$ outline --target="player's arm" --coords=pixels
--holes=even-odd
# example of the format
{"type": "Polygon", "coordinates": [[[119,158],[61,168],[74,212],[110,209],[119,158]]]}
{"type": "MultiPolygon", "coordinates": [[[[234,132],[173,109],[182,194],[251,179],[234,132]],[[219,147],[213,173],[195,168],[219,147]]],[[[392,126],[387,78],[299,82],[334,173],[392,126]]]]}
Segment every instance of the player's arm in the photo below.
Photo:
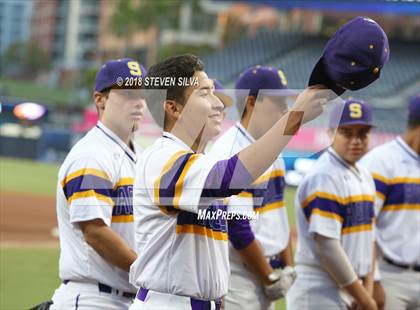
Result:
{"type": "Polygon", "coordinates": [[[377,253],[378,255],[377,245],[375,241],[374,246],[374,260],[373,271],[374,269],[373,276],[373,297],[377,305],[379,310],[383,310],[385,305],[385,291],[381,283],[381,278],[378,263],[377,261],[378,257],[377,253]]]}
{"type": "Polygon", "coordinates": [[[70,222],[75,225],[79,225],[86,242],[102,257],[112,264],[128,272],[130,264],[135,260],[136,255],[122,238],[110,228],[112,220],[112,212],[115,205],[114,197],[115,193],[113,189],[114,185],[112,181],[111,173],[103,163],[91,157],[80,158],[72,164],[66,176],[61,183],[63,192],[67,200],[70,218],[70,222]]]}
{"type": "Polygon", "coordinates": [[[274,271],[268,262],[258,241],[255,238],[249,245],[242,249],[239,249],[238,252],[243,262],[246,266],[253,274],[257,276],[261,283],[261,284],[266,285],[272,284],[272,282],[269,278],[269,275],[274,271]]]}
{"type": "Polygon", "coordinates": [[[374,271],[376,267],[376,253],[375,242],[373,242],[372,257],[372,271],[367,274],[364,278],[363,280],[363,284],[364,286],[371,296],[373,296],[374,276],[374,271]]]}
{"type": "Polygon", "coordinates": [[[315,247],[320,258],[320,262],[323,267],[330,275],[339,287],[343,289],[349,293],[363,309],[377,309],[375,302],[369,293],[360,282],[351,264],[338,239],[330,238],[314,233],[315,247]]]}
{"type": "Polygon", "coordinates": [[[286,266],[294,266],[293,254],[292,249],[291,237],[290,235],[289,240],[287,246],[284,250],[279,253],[279,256],[282,263],[286,266]]]}
{"type": "Polygon", "coordinates": [[[95,219],[89,221],[79,222],[85,241],[105,260],[111,264],[120,268],[128,272],[132,263],[137,259],[137,255],[120,236],[116,233],[100,219],[95,219]]]}
{"type": "Polygon", "coordinates": [[[269,284],[273,283],[269,280],[269,276],[273,271],[273,270],[267,261],[264,255],[263,250],[254,235],[250,226],[249,220],[245,219],[233,219],[228,221],[228,233],[229,239],[232,245],[238,252],[243,262],[252,273],[258,277],[262,284],[269,284]]]}

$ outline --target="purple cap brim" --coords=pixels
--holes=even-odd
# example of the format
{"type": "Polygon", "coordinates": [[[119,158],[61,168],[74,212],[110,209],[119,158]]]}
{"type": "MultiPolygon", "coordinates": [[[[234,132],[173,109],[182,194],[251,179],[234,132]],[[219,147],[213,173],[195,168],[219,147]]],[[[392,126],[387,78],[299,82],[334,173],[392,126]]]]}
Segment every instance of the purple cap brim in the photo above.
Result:
{"type": "Polygon", "coordinates": [[[308,85],[309,86],[320,84],[326,86],[339,96],[343,94],[344,93],[346,89],[343,88],[339,86],[330,79],[327,74],[324,67],[323,58],[321,57],[316,64],[314,68],[311,73],[308,85]]]}
{"type": "Polygon", "coordinates": [[[338,125],[339,127],[344,126],[361,125],[371,127],[377,127],[371,123],[364,121],[356,120],[358,121],[353,121],[343,122],[338,125]]]}

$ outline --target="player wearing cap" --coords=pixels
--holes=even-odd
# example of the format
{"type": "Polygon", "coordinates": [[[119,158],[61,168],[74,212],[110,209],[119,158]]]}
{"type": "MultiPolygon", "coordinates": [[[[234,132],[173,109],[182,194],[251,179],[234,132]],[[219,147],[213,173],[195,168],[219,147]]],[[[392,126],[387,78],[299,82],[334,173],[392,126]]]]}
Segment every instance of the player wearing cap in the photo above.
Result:
{"type": "MultiPolygon", "coordinates": [[[[266,309],[273,305],[272,300],[284,296],[294,279],[293,263],[289,227],[286,209],[284,205],[284,163],[282,158],[278,157],[274,162],[254,184],[238,195],[229,198],[228,211],[235,212],[240,208],[246,211],[254,211],[258,213],[258,218],[250,221],[251,227],[246,218],[241,221],[228,220],[229,238],[232,246],[228,249],[231,269],[228,294],[224,297],[224,309],[266,309]],[[269,297],[264,291],[264,285],[274,286],[270,277],[275,276],[273,272],[275,268],[282,268],[287,267],[285,274],[275,285],[275,289],[269,288],[269,297]],[[246,232],[248,238],[243,237],[246,232]]],[[[218,139],[212,147],[210,154],[222,158],[229,158],[254,142],[268,131],[288,110],[286,96],[292,94],[287,89],[287,81],[283,72],[275,68],[256,66],[245,70],[236,82],[238,110],[242,120],[232,127],[218,139]]]]}
{"type": "Polygon", "coordinates": [[[380,265],[381,281],[385,289],[385,309],[418,309],[420,305],[420,238],[419,230],[420,224],[420,93],[411,100],[409,105],[408,126],[404,134],[392,141],[376,148],[363,157],[360,163],[368,169],[373,175],[376,187],[376,234],[377,242],[382,258],[380,265]]]}
{"type": "MultiPolygon", "coordinates": [[[[137,152],[132,140],[132,133],[138,126],[145,107],[145,101],[140,96],[139,89],[125,89],[133,87],[133,80],[145,77],[145,69],[134,59],[108,60],[99,70],[96,77],[94,100],[99,113],[99,122],[71,150],[59,170],[57,189],[57,212],[61,249],[59,265],[59,275],[63,282],[54,294],[52,309],[128,309],[135,295],[136,290],[128,281],[129,268],[137,256],[134,250],[134,235],[132,197],[137,152]]],[[[136,86],[140,85],[141,81],[137,81],[136,86]]]]}
{"type": "Polygon", "coordinates": [[[229,159],[221,160],[201,153],[208,141],[220,132],[223,104],[214,94],[213,82],[207,77],[201,61],[193,55],[182,55],[169,58],[151,67],[148,77],[196,77],[197,85],[181,86],[156,85],[150,88],[151,92],[147,97],[149,108],[154,118],[164,129],[163,136],[142,153],[137,172],[134,193],[134,209],[137,250],[140,254],[130,270],[130,281],[140,288],[135,301],[129,309],[201,309],[220,308],[220,298],[228,292],[229,267],[226,218],[221,216],[226,209],[222,202],[214,199],[227,197],[240,192],[267,170],[302,122],[306,122],[319,114],[325,101],[325,91],[307,89],[299,96],[292,109],[258,140],[229,159]],[[165,96],[158,98],[157,89],[166,90],[165,96]],[[204,210],[208,214],[203,218],[199,218],[198,213],[204,210]]]}
{"type": "Polygon", "coordinates": [[[375,189],[373,179],[368,171],[356,163],[367,151],[370,130],[372,126],[372,113],[370,107],[361,100],[352,99],[335,105],[331,114],[329,134],[333,140],[332,145],[320,157],[298,187],[296,195],[296,209],[298,238],[297,251],[295,256],[297,277],[287,296],[287,309],[344,309],[352,303],[363,309],[376,309],[376,304],[371,295],[373,289],[374,239],[373,233],[375,189]]]}

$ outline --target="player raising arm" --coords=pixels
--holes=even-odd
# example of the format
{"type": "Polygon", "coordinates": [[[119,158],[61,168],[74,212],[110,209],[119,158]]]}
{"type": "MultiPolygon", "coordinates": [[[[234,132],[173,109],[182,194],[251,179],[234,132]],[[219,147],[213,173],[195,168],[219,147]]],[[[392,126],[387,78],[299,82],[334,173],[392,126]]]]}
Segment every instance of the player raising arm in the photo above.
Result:
{"type": "Polygon", "coordinates": [[[215,198],[223,198],[240,192],[251,183],[269,167],[302,123],[310,120],[320,114],[326,101],[325,90],[319,91],[314,87],[306,90],[299,96],[293,108],[257,141],[229,159],[221,160],[197,152],[221,131],[223,103],[215,96],[213,81],[208,78],[201,61],[193,55],[183,55],[169,58],[151,67],[149,73],[150,77],[195,77],[199,83],[188,86],[157,86],[151,91],[162,88],[167,92],[162,101],[147,95],[148,104],[154,118],[164,129],[163,136],[143,152],[137,170],[134,192],[134,207],[137,250],[140,255],[130,269],[130,281],[141,288],[131,309],[150,309],[165,308],[175,309],[209,307],[212,300],[220,307],[220,298],[227,293],[229,268],[226,219],[221,217],[210,219],[199,219],[197,214],[201,208],[211,212],[226,211],[226,206],[217,202],[208,207],[215,198]]]}

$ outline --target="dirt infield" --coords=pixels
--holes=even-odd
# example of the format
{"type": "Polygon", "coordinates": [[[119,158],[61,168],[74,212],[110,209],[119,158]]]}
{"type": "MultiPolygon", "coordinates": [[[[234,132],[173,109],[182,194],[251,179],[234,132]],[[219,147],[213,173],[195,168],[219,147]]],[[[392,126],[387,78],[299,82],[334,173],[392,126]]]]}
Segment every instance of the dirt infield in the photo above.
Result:
{"type": "Polygon", "coordinates": [[[52,235],[52,231],[57,225],[55,206],[55,198],[28,194],[8,192],[3,192],[0,192],[0,241],[2,246],[19,245],[28,246],[51,245],[58,245],[58,239],[52,235]]]}

